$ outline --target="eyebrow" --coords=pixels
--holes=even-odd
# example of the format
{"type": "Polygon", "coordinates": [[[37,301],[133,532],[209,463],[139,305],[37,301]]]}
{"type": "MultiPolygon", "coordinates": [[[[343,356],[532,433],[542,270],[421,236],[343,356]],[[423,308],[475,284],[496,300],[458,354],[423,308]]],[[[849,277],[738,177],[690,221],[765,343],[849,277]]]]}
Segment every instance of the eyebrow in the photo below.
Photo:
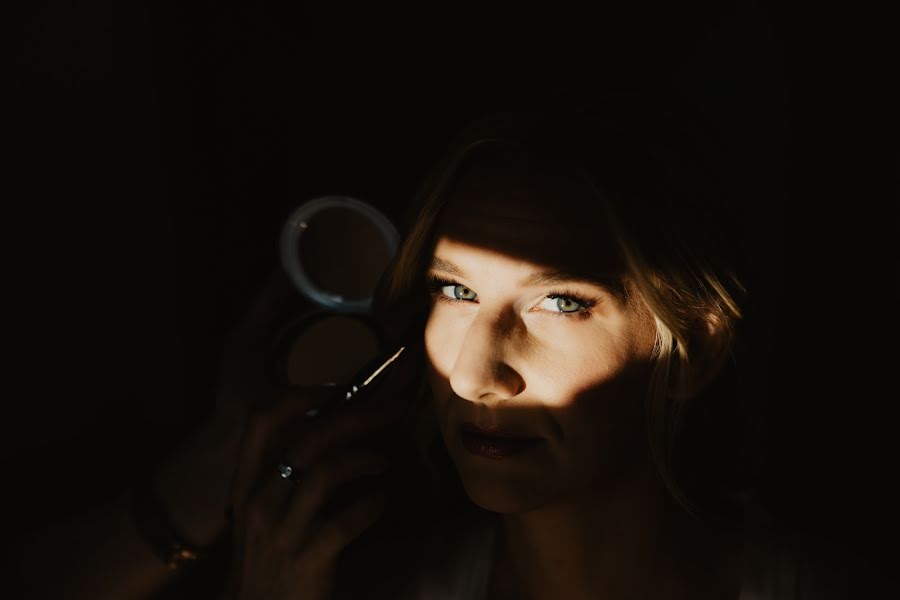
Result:
{"type": "MultiPolygon", "coordinates": [[[[535,273],[525,278],[520,284],[526,286],[535,286],[559,284],[572,282],[598,286],[606,290],[621,300],[627,296],[625,284],[621,276],[613,274],[591,273],[561,270],[553,270],[535,273]]],[[[431,268],[459,277],[468,278],[459,266],[450,261],[434,256],[431,261],[431,268]]]]}

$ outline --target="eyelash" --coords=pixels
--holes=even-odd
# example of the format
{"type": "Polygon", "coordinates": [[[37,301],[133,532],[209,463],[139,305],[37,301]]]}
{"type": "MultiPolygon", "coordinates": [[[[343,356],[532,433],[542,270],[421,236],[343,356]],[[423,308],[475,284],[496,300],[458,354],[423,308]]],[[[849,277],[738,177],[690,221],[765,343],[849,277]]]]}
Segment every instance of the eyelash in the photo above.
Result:
{"type": "MultiPolygon", "coordinates": [[[[572,312],[567,312],[545,311],[556,317],[583,319],[589,318],[592,314],[591,309],[598,301],[585,298],[573,292],[565,290],[560,291],[551,291],[547,293],[544,299],[554,299],[561,298],[567,300],[571,300],[582,306],[583,310],[572,312]]],[[[428,276],[427,279],[429,289],[432,295],[436,297],[439,301],[443,301],[451,303],[464,302],[473,302],[470,300],[451,298],[441,293],[441,288],[448,286],[454,286],[463,285],[458,282],[434,276],[428,276]]]]}

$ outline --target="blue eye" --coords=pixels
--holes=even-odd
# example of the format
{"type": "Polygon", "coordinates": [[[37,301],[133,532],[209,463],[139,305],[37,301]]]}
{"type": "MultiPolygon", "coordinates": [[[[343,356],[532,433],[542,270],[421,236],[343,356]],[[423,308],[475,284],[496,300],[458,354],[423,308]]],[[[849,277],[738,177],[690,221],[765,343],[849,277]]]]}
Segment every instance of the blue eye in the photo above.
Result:
{"type": "MultiPolygon", "coordinates": [[[[555,316],[569,318],[588,318],[591,314],[590,308],[595,305],[598,301],[586,299],[574,293],[565,291],[552,291],[547,294],[542,303],[548,300],[556,300],[554,306],[560,310],[549,310],[543,311],[555,316]]],[[[470,288],[451,280],[429,275],[427,279],[430,292],[437,300],[451,303],[462,302],[473,302],[477,296],[470,288]],[[444,293],[445,288],[452,288],[449,296],[444,293]]]]}
{"type": "Polygon", "coordinates": [[[457,300],[474,300],[479,296],[471,289],[457,283],[452,283],[441,287],[441,293],[442,293],[449,298],[454,298],[457,300]]]}
{"type": "Polygon", "coordinates": [[[475,297],[460,297],[467,296],[471,289],[456,282],[431,275],[429,275],[427,279],[429,291],[437,300],[450,302],[463,301],[472,301],[475,297]],[[449,295],[445,294],[445,288],[452,288],[449,295]]]}
{"type": "Polygon", "coordinates": [[[546,297],[540,304],[540,307],[551,312],[570,313],[575,313],[582,309],[587,307],[583,305],[574,298],[567,296],[551,296],[546,297]]]}

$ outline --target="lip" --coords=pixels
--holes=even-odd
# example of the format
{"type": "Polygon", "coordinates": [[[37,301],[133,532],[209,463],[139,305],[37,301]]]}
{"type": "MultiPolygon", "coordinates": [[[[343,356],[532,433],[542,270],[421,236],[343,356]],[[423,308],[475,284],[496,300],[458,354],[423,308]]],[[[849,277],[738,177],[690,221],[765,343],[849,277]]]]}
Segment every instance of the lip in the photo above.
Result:
{"type": "Polygon", "coordinates": [[[543,438],[536,436],[524,435],[516,433],[498,426],[492,426],[488,425],[480,427],[470,422],[463,422],[459,428],[462,432],[484,437],[495,438],[500,440],[519,441],[533,441],[542,440],[543,438]]]}
{"type": "Polygon", "coordinates": [[[513,436],[506,432],[503,436],[493,435],[484,435],[484,430],[476,427],[470,423],[464,423],[460,428],[460,437],[463,447],[469,452],[475,455],[495,460],[502,459],[530,450],[544,442],[544,438],[513,436]]]}

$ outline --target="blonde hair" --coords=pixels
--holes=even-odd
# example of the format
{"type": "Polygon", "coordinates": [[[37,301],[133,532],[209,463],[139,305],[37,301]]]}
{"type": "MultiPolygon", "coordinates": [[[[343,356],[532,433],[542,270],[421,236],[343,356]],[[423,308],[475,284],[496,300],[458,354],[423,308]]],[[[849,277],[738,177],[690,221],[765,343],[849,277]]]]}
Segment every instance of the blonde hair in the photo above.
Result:
{"type": "MultiPolygon", "coordinates": [[[[729,234],[709,218],[716,208],[709,204],[723,201],[708,173],[699,172],[682,142],[674,147],[659,138],[666,129],[652,115],[638,114],[630,118],[618,112],[611,116],[603,118],[579,113],[527,113],[495,115],[477,121],[461,133],[427,177],[404,216],[404,242],[380,281],[374,305],[375,317],[393,340],[422,340],[429,302],[424,279],[434,242],[435,227],[453,182],[466,162],[477,159],[479,149],[503,147],[524,150],[539,159],[556,164],[594,190],[626,268],[656,324],[656,343],[646,405],[647,429],[653,459],[670,493],[691,514],[697,517],[699,506],[675,472],[676,451],[685,411],[733,354],[744,288],[735,273],[722,238],[729,234]],[[704,355],[701,368],[695,364],[701,347],[712,339],[716,342],[704,355]]],[[[420,455],[427,465],[435,435],[424,376],[415,391],[422,398],[415,436],[420,455]]],[[[429,468],[436,481],[440,479],[433,465],[429,468]]]]}

